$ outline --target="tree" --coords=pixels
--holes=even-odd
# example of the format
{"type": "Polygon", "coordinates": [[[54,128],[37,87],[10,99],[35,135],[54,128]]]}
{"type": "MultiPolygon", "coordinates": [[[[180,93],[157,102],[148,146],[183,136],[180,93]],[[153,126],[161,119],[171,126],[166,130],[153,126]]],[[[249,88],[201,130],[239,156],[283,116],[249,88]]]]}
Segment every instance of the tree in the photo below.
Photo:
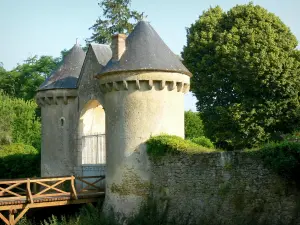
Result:
{"type": "Polygon", "coordinates": [[[36,118],[35,112],[37,108],[37,104],[32,100],[28,101],[24,101],[23,99],[14,98],[7,95],[0,91],[0,145],[4,144],[15,143],[22,143],[33,146],[38,149],[40,149],[41,126],[39,118],[36,118]]]}
{"type": "Polygon", "coordinates": [[[299,125],[299,101],[298,96],[300,88],[299,63],[299,52],[296,48],[297,40],[288,27],[277,17],[263,8],[250,3],[246,5],[238,5],[224,13],[220,7],[211,8],[203,13],[196,22],[187,29],[187,43],[182,53],[184,63],[193,74],[191,88],[197,99],[197,108],[203,115],[203,120],[207,136],[222,147],[235,149],[254,146],[274,137],[278,134],[289,132],[299,125]]]}
{"type": "Polygon", "coordinates": [[[102,44],[109,44],[111,41],[111,36],[116,33],[120,33],[129,34],[133,29],[136,23],[143,18],[143,13],[140,13],[134,10],[130,10],[130,6],[131,0],[103,0],[98,3],[103,12],[103,18],[99,17],[96,22],[91,28],[88,28],[93,30],[92,37],[86,40],[87,44],[88,43],[94,42],[102,44]]]}
{"type": "Polygon", "coordinates": [[[4,95],[2,91],[0,89],[0,145],[6,144],[10,144],[12,141],[12,127],[11,125],[13,121],[13,110],[11,102],[8,96],[4,95]]]}
{"type": "Polygon", "coordinates": [[[34,57],[30,57],[26,60],[25,60],[23,64],[19,65],[10,71],[0,71],[0,90],[4,91],[7,94],[14,97],[21,98],[28,100],[33,99],[36,93],[36,90],[58,65],[60,62],[60,58],[54,58],[51,56],[43,56],[39,57],[35,55],[34,57]]]}
{"type": "Polygon", "coordinates": [[[199,137],[204,135],[204,127],[201,119],[199,113],[190,111],[185,111],[184,115],[185,131],[185,138],[187,139],[199,137]]]}

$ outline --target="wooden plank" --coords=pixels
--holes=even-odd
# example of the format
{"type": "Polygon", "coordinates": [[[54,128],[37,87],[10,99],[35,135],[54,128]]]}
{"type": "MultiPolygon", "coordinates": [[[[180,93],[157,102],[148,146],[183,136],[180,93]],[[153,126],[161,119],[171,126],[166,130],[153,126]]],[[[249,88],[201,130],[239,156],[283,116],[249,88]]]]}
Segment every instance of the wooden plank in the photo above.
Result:
{"type": "Polygon", "coordinates": [[[20,179],[13,179],[3,180],[5,179],[0,180],[0,184],[9,184],[22,183],[26,182],[26,179],[22,178],[20,179]]]}
{"type": "Polygon", "coordinates": [[[10,187],[4,188],[0,187],[0,190],[3,190],[0,192],[0,196],[4,195],[2,194],[6,192],[13,194],[11,193],[14,193],[14,195],[18,195],[17,194],[13,192],[11,191],[10,190],[20,185],[21,184],[23,183],[15,183],[15,184],[8,186],[10,187]]]}
{"type": "Polygon", "coordinates": [[[73,194],[72,198],[74,196],[75,199],[78,199],[76,190],[75,185],[74,181],[75,183],[75,178],[76,177],[72,176],[71,184],[72,196],[73,194]]]}
{"type": "Polygon", "coordinates": [[[28,205],[21,211],[21,212],[17,217],[15,220],[15,224],[23,217],[26,212],[30,209],[28,205]]]}
{"type": "Polygon", "coordinates": [[[37,196],[35,196],[33,195],[34,200],[37,199],[49,198],[53,197],[57,197],[61,196],[70,197],[70,194],[72,193],[68,192],[66,193],[56,193],[44,194],[37,196]]]}
{"type": "Polygon", "coordinates": [[[0,211],[0,219],[2,219],[2,220],[6,225],[10,225],[9,221],[3,216],[3,213],[2,215],[0,211]]]}
{"type": "Polygon", "coordinates": [[[103,198],[105,195],[105,193],[98,193],[100,194],[96,197],[86,198],[74,200],[64,200],[52,202],[46,202],[36,203],[30,204],[32,203],[26,204],[28,203],[21,204],[11,205],[0,206],[0,211],[8,210],[12,209],[12,206],[15,209],[23,209],[27,204],[30,209],[31,208],[35,208],[46,207],[59,206],[73,204],[82,204],[92,202],[96,202],[100,199],[98,198],[103,198]]]}
{"type": "Polygon", "coordinates": [[[28,199],[26,199],[30,201],[30,203],[33,203],[33,197],[31,192],[30,183],[30,179],[27,179],[27,195],[28,199]]]}
{"type": "Polygon", "coordinates": [[[79,179],[78,180],[84,183],[88,184],[88,186],[87,186],[80,191],[82,191],[86,189],[87,187],[91,186],[95,188],[96,189],[98,189],[98,187],[93,184],[96,182],[91,183],[86,181],[82,179],[77,178],[79,179]]]}
{"type": "Polygon", "coordinates": [[[67,180],[71,180],[71,177],[55,177],[53,178],[42,178],[38,179],[34,178],[35,179],[30,179],[31,183],[38,182],[43,182],[56,181],[67,180]]]}
{"type": "Polygon", "coordinates": [[[105,179],[105,178],[104,174],[103,176],[88,176],[74,177],[77,178],[81,179],[94,178],[101,178],[105,179]]]}
{"type": "Polygon", "coordinates": [[[17,196],[19,197],[2,197],[0,198],[0,202],[3,202],[13,200],[26,200],[26,196],[19,196],[21,197],[17,196]]]}
{"type": "MultiPolygon", "coordinates": [[[[39,181],[43,182],[50,181],[54,181],[64,179],[71,180],[71,176],[58,176],[56,177],[46,177],[42,178],[40,177],[34,178],[30,178],[30,181],[33,182],[39,181]]],[[[27,178],[19,178],[15,179],[0,179],[0,184],[10,184],[21,183],[25,183],[27,182],[27,178]]],[[[104,180],[105,176],[104,175],[102,176],[87,176],[77,177],[80,178],[84,179],[89,178],[98,178],[103,177],[104,180]]]]}
{"type": "Polygon", "coordinates": [[[0,192],[0,196],[3,196],[3,193],[6,192],[11,194],[15,196],[21,197],[22,196],[18,194],[6,189],[0,187],[0,190],[3,190],[0,192]]]}
{"type": "Polygon", "coordinates": [[[14,216],[14,215],[12,211],[10,211],[9,214],[9,224],[11,225],[15,225],[14,216]]]}
{"type": "Polygon", "coordinates": [[[36,183],[46,186],[47,186],[49,187],[45,189],[34,195],[34,197],[37,196],[41,195],[43,193],[47,192],[47,191],[52,189],[55,188],[56,190],[55,186],[56,186],[66,181],[64,180],[59,180],[61,181],[57,182],[54,184],[50,186],[46,184],[46,185],[41,182],[37,183],[39,182],[36,183]]]}
{"type": "MultiPolygon", "coordinates": [[[[51,189],[55,190],[60,193],[64,193],[66,194],[68,193],[64,191],[56,188],[54,187],[57,186],[59,184],[64,182],[66,180],[63,180],[63,181],[59,183],[56,185],[56,183],[52,185],[45,184],[41,182],[34,182],[36,183],[49,188],[48,190],[52,190],[51,189]]],[[[44,191],[40,191],[40,192],[34,195],[41,195],[39,193],[44,193],[42,192],[44,191]]],[[[45,188],[44,190],[46,190],[45,188]]]]}

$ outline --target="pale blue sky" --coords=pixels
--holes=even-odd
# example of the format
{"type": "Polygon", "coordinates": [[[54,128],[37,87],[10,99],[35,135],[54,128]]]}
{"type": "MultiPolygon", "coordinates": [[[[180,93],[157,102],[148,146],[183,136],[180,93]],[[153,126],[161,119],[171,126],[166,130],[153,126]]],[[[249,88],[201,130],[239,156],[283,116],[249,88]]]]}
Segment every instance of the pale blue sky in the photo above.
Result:
{"type": "MultiPolygon", "coordinates": [[[[92,31],[88,29],[95,21],[100,14],[100,9],[97,4],[98,0],[8,0],[0,0],[0,60],[8,70],[23,62],[27,57],[37,55],[46,55],[59,56],[61,49],[72,47],[77,37],[82,44],[84,44],[84,39],[91,36],[92,31]]],[[[202,12],[212,6],[220,5],[225,11],[238,4],[248,3],[248,0],[132,0],[131,7],[148,15],[147,19],[174,53],[179,54],[186,43],[186,34],[185,27],[189,27],[198,17],[202,12]]],[[[274,13],[281,18],[284,23],[291,28],[292,32],[296,35],[297,39],[300,40],[300,24],[299,16],[300,0],[253,0],[254,4],[258,4],[264,7],[269,11],[274,13]]],[[[185,99],[185,110],[191,109],[195,111],[195,104],[196,100],[190,92],[185,99]]]]}

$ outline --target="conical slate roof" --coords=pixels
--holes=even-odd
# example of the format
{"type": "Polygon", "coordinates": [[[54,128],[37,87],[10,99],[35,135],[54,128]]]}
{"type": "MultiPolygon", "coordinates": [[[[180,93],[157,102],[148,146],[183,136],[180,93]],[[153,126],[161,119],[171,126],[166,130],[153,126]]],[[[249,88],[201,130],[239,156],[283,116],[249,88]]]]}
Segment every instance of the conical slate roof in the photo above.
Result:
{"type": "Polygon", "coordinates": [[[78,44],[75,44],[70,51],[65,57],[60,67],[49,76],[45,81],[39,88],[38,91],[52,89],[65,89],[76,88],[77,80],[80,74],[81,69],[85,58],[85,53],[82,49],[78,44]]]}
{"type": "Polygon", "coordinates": [[[168,47],[149,23],[145,21],[140,21],[135,27],[126,40],[126,49],[119,61],[115,61],[111,59],[107,64],[102,70],[99,75],[121,71],[136,71],[140,70],[157,71],[177,72],[185,74],[191,76],[191,74],[185,66],[181,62],[178,56],[175,55],[168,47]]]}

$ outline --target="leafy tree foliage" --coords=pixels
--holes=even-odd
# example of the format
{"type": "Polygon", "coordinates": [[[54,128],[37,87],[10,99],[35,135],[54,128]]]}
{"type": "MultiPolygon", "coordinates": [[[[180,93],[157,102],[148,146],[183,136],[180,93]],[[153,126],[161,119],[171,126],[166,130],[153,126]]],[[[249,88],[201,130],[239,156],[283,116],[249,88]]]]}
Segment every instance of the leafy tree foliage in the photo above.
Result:
{"type": "Polygon", "coordinates": [[[35,112],[37,108],[36,104],[33,100],[27,101],[20,99],[10,97],[0,92],[0,144],[18,143],[22,143],[33,146],[37,149],[40,149],[40,145],[41,127],[40,120],[36,117],[35,112]]]}
{"type": "Polygon", "coordinates": [[[50,56],[43,56],[39,57],[35,55],[34,57],[30,57],[22,64],[16,66],[13,70],[9,71],[4,71],[0,69],[0,90],[4,91],[7,94],[14,97],[21,98],[27,100],[33,99],[36,93],[37,89],[41,84],[51,73],[58,65],[60,61],[60,58],[54,58],[50,56]]]}
{"type": "Polygon", "coordinates": [[[185,138],[188,139],[203,136],[204,134],[204,127],[202,121],[198,112],[187,111],[186,110],[184,114],[185,132],[185,138]]]}
{"type": "Polygon", "coordinates": [[[274,137],[279,133],[287,133],[299,125],[299,88],[300,84],[299,67],[299,52],[296,48],[297,40],[288,27],[277,17],[263,8],[250,3],[246,5],[238,5],[224,13],[220,7],[211,8],[203,13],[196,22],[187,29],[187,44],[184,48],[182,55],[185,64],[193,74],[192,83],[192,90],[197,98],[197,108],[203,115],[203,120],[206,130],[207,136],[220,146],[233,149],[254,146],[274,137]]]}
{"type": "Polygon", "coordinates": [[[91,28],[93,31],[92,37],[86,40],[89,43],[94,42],[102,44],[109,44],[111,40],[111,36],[116,33],[120,33],[129,34],[133,29],[137,21],[141,20],[144,14],[137,11],[129,9],[131,0],[103,0],[98,3],[103,12],[103,18],[99,17],[96,22],[91,28]]]}
{"type": "Polygon", "coordinates": [[[0,90],[0,145],[3,144],[10,144],[12,141],[12,128],[11,124],[13,123],[13,115],[12,117],[13,111],[11,101],[8,96],[5,96],[0,90]]]}

